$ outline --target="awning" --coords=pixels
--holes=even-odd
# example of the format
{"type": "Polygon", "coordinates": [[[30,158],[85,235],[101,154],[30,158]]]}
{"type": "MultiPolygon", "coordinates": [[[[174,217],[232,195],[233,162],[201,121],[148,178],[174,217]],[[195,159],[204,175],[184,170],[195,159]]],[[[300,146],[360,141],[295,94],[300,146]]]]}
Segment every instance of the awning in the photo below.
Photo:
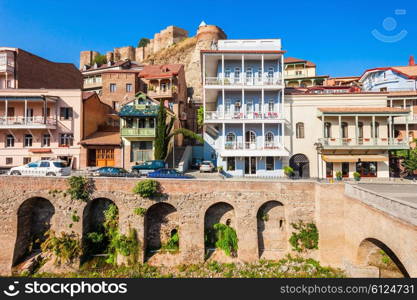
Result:
{"type": "Polygon", "coordinates": [[[52,149],[48,148],[32,148],[28,150],[30,151],[28,152],[37,153],[52,153],[52,149]]]}
{"type": "Polygon", "coordinates": [[[377,162],[388,161],[388,157],[383,155],[322,155],[322,159],[327,162],[357,162],[360,160],[364,162],[377,162]]]}

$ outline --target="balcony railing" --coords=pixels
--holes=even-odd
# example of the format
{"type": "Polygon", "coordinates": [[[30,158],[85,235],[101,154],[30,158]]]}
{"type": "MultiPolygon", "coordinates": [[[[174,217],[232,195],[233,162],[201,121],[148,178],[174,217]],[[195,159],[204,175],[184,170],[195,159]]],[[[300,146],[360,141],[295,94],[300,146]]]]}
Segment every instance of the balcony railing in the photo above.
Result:
{"type": "Polygon", "coordinates": [[[282,148],[281,144],[274,142],[265,141],[265,143],[253,142],[244,142],[246,143],[238,142],[226,142],[224,145],[224,149],[227,150],[277,150],[281,148],[282,148]]]}
{"type": "Polygon", "coordinates": [[[172,97],[173,95],[173,91],[170,89],[166,89],[168,90],[163,91],[165,90],[148,90],[148,94],[149,96],[154,98],[161,97],[172,97]]]}
{"type": "Polygon", "coordinates": [[[241,76],[238,78],[231,77],[227,78],[224,78],[224,85],[221,77],[205,77],[205,85],[220,85],[231,86],[235,85],[242,86],[254,86],[277,85],[281,85],[282,83],[281,77],[275,76],[271,77],[265,76],[267,77],[262,78],[255,76],[249,77],[245,76],[241,76]]]}
{"type": "Polygon", "coordinates": [[[6,63],[8,64],[2,63],[4,64],[0,64],[0,72],[14,72],[14,66],[12,64],[6,63]]]}
{"type": "Polygon", "coordinates": [[[323,138],[319,140],[322,144],[324,148],[339,147],[341,148],[346,147],[356,147],[363,148],[370,147],[375,148],[382,147],[380,148],[402,147],[408,147],[408,142],[402,139],[392,138],[323,138]]]}
{"type": "Polygon", "coordinates": [[[285,77],[286,79],[291,78],[299,78],[308,77],[308,76],[307,72],[304,72],[297,74],[293,72],[285,72],[285,77]]]}
{"type": "Polygon", "coordinates": [[[121,135],[125,137],[155,137],[155,128],[121,128],[121,135]]]}
{"type": "Polygon", "coordinates": [[[225,112],[224,116],[222,112],[212,111],[207,111],[205,115],[205,119],[208,120],[236,120],[240,119],[249,120],[254,120],[283,119],[284,117],[282,113],[278,112],[264,112],[266,113],[258,112],[247,112],[245,113],[241,112],[237,112],[232,113],[230,112],[225,112]]]}
{"type": "Polygon", "coordinates": [[[49,125],[53,126],[57,124],[57,119],[54,117],[47,117],[46,120],[43,116],[29,117],[24,118],[26,117],[14,116],[16,117],[0,117],[0,126],[20,126],[22,127],[34,125],[49,125]]]}

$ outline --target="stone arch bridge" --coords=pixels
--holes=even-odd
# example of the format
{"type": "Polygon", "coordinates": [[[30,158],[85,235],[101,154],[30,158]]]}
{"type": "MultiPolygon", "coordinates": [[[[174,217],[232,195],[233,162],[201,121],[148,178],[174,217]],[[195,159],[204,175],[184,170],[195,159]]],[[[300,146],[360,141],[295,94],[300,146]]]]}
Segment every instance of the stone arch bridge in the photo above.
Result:
{"type": "Polygon", "coordinates": [[[277,259],[292,251],[288,240],[293,230],[291,224],[299,220],[316,222],[319,232],[319,249],[309,252],[309,256],[319,260],[323,264],[344,269],[352,276],[379,276],[378,269],[368,266],[370,257],[379,249],[384,250],[398,266],[404,276],[417,277],[417,207],[398,200],[385,198],[356,184],[323,184],[307,180],[293,181],[244,181],[222,180],[160,180],[163,196],[156,199],[145,199],[133,194],[132,190],[138,179],[126,178],[94,178],[94,190],[89,202],[71,199],[67,192],[67,181],[63,178],[19,177],[1,176],[0,181],[0,239],[2,243],[0,254],[0,275],[10,275],[13,266],[23,259],[30,248],[39,247],[39,236],[49,229],[59,232],[75,232],[81,237],[103,219],[102,210],[113,202],[118,208],[120,230],[126,233],[129,228],[135,228],[144,254],[138,259],[147,260],[155,264],[162,263],[178,264],[202,262],[211,249],[205,244],[205,232],[212,224],[220,222],[229,224],[236,229],[238,237],[238,249],[235,260],[251,262],[260,258],[277,259]],[[180,232],[179,254],[159,254],[146,257],[146,248],[158,248],[174,232],[180,232]],[[135,208],[145,208],[147,213],[143,216],[135,214],[135,208]],[[74,221],[74,215],[79,217],[79,221],[74,221]]]}

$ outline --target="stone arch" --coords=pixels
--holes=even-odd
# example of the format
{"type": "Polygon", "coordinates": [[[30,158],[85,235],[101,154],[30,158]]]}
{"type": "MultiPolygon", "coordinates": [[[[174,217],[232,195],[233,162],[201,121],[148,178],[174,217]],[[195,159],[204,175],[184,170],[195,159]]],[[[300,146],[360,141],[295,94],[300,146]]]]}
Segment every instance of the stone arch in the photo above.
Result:
{"type": "Polygon", "coordinates": [[[294,170],[296,176],[302,178],[306,178],[310,177],[309,160],[307,156],[301,153],[300,153],[293,155],[290,159],[289,164],[294,170]]]}
{"type": "Polygon", "coordinates": [[[410,276],[408,272],[400,260],[394,252],[384,243],[377,239],[371,238],[366,238],[361,242],[359,246],[357,260],[360,265],[365,265],[377,267],[379,270],[379,277],[405,277],[409,278],[410,276]]]}
{"type": "Polygon", "coordinates": [[[281,254],[285,252],[287,242],[286,233],[284,205],[278,201],[273,200],[265,203],[258,209],[257,216],[257,225],[258,245],[259,257],[267,259],[278,259],[281,254]]]}
{"type": "Polygon", "coordinates": [[[41,243],[45,240],[45,234],[51,227],[51,219],[55,213],[55,209],[52,203],[48,199],[41,197],[32,197],[24,201],[19,207],[17,213],[17,234],[13,257],[13,266],[21,262],[28,257],[41,252],[40,247],[41,243]]]}
{"type": "Polygon", "coordinates": [[[176,208],[172,205],[168,203],[163,202],[159,202],[149,207],[146,213],[144,227],[144,248],[148,257],[152,256],[155,253],[163,247],[164,244],[165,246],[176,231],[180,237],[179,226],[179,216],[176,208]]]}
{"type": "Polygon", "coordinates": [[[237,226],[235,211],[233,206],[225,202],[218,202],[213,204],[205,211],[204,218],[204,233],[205,249],[205,253],[207,258],[211,256],[215,250],[214,244],[213,227],[214,224],[221,223],[230,226],[236,230],[237,226]]]}
{"type": "Polygon", "coordinates": [[[104,229],[103,225],[105,221],[105,211],[112,205],[116,206],[118,215],[118,208],[116,204],[111,200],[107,198],[95,198],[86,205],[83,211],[83,225],[82,240],[84,256],[83,259],[84,261],[90,258],[95,255],[99,254],[103,254],[106,249],[108,245],[109,241],[105,236],[101,243],[94,243],[89,236],[90,233],[95,232],[102,234],[104,233],[104,229]]]}

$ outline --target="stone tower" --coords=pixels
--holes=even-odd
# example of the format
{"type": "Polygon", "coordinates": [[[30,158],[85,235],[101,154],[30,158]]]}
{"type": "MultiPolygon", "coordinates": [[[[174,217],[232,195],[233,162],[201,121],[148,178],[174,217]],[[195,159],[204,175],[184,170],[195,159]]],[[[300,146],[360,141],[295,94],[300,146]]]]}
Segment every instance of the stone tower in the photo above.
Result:
{"type": "Polygon", "coordinates": [[[95,56],[97,56],[99,53],[95,51],[87,50],[89,51],[81,51],[80,54],[80,68],[85,65],[91,65],[93,60],[94,60],[95,56]]]}

